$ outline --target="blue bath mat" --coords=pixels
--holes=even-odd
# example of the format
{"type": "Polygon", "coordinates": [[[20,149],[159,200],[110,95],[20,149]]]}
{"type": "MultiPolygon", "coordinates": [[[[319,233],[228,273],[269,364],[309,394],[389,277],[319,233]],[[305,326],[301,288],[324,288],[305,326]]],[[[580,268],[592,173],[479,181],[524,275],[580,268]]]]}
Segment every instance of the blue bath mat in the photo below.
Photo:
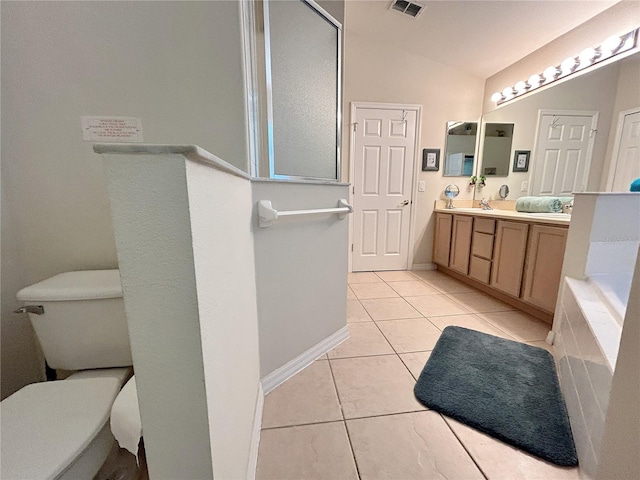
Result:
{"type": "Polygon", "coordinates": [[[560,389],[552,355],[546,350],[460,327],[450,327],[445,328],[420,376],[414,389],[415,397],[426,406],[476,429],[552,463],[563,466],[576,466],[578,461],[565,404],[560,389]]]}

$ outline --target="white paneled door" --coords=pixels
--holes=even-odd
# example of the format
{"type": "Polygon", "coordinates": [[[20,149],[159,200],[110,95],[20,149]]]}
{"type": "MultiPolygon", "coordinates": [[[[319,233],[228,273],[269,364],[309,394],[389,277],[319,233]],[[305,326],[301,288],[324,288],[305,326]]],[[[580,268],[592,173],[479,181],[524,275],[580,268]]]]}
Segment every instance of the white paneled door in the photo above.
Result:
{"type": "Polygon", "coordinates": [[[611,180],[611,191],[618,192],[625,192],[629,191],[630,185],[633,180],[640,177],[640,108],[636,108],[622,113],[617,138],[616,140],[617,144],[614,151],[612,170],[613,176],[611,180]]]}
{"type": "Polygon", "coordinates": [[[364,108],[357,105],[355,112],[353,163],[353,202],[354,208],[352,271],[403,270],[408,268],[409,239],[412,191],[416,145],[416,129],[419,109],[385,108],[364,108]]]}
{"type": "Polygon", "coordinates": [[[597,112],[591,112],[542,112],[539,124],[535,155],[532,190],[532,194],[538,196],[568,196],[575,192],[585,191],[597,125],[597,112]]]}

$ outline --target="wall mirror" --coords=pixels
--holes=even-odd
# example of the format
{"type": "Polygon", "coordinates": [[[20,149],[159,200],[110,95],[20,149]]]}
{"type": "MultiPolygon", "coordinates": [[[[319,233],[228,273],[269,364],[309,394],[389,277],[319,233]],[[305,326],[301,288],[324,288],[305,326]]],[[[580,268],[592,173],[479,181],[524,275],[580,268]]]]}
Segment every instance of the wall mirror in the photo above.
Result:
{"type": "MultiPolygon", "coordinates": [[[[525,195],[545,195],[541,192],[543,184],[567,184],[564,188],[568,191],[620,191],[624,189],[613,187],[617,172],[624,172],[629,163],[639,164],[638,157],[629,156],[626,150],[620,148],[622,126],[629,112],[640,111],[640,52],[536,92],[504,105],[483,115],[481,130],[488,131],[494,124],[514,124],[509,162],[513,161],[513,150],[530,150],[529,172],[514,172],[507,167],[504,180],[491,182],[491,174],[486,171],[495,167],[497,177],[498,168],[482,149],[476,175],[487,175],[487,185],[476,196],[498,198],[498,190],[502,184],[508,185],[510,192],[509,199],[516,199],[525,195]],[[592,140],[590,150],[585,149],[584,154],[557,157],[536,147],[540,131],[551,136],[572,130],[574,137],[581,136],[585,139],[592,140]],[[584,128],[578,128],[568,122],[561,126],[564,119],[551,115],[549,128],[545,130],[542,122],[545,113],[552,111],[578,115],[594,115],[596,123],[595,128],[591,122],[584,128]],[[575,168],[580,161],[585,165],[581,171],[575,168]]],[[[622,184],[628,185],[626,177],[622,184]]]]}
{"type": "Polygon", "coordinates": [[[488,176],[508,176],[511,156],[514,127],[514,123],[483,123],[482,160],[482,167],[480,170],[480,175],[488,176]]]}
{"type": "Polygon", "coordinates": [[[446,146],[444,158],[444,163],[443,176],[473,176],[476,147],[478,122],[472,122],[452,121],[447,123],[446,142],[446,146]]]}

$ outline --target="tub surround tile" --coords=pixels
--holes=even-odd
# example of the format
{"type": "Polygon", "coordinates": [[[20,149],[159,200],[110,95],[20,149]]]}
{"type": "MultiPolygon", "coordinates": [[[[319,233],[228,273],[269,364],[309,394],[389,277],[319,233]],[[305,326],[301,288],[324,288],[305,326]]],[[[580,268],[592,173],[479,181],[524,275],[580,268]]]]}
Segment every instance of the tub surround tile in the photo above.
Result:
{"type": "Polygon", "coordinates": [[[319,360],[313,363],[265,396],[262,427],[266,428],[297,425],[312,423],[342,420],[342,416],[329,364],[326,360],[319,360]]]}
{"type": "Polygon", "coordinates": [[[346,421],[359,471],[362,480],[433,479],[483,479],[483,476],[437,412],[429,411],[346,421]]]}
{"type": "Polygon", "coordinates": [[[321,480],[334,479],[359,480],[352,454],[344,422],[328,423],[264,430],[261,435],[256,476],[256,480],[321,480]]]}
{"type": "Polygon", "coordinates": [[[389,298],[385,299],[380,299],[362,300],[362,304],[371,317],[376,321],[381,320],[390,320],[421,317],[421,314],[405,300],[402,298],[389,298]]]}
{"type": "Polygon", "coordinates": [[[330,360],[339,397],[345,419],[401,413],[422,410],[426,409],[414,398],[413,389],[415,383],[414,379],[397,355],[379,356],[330,360]]]}

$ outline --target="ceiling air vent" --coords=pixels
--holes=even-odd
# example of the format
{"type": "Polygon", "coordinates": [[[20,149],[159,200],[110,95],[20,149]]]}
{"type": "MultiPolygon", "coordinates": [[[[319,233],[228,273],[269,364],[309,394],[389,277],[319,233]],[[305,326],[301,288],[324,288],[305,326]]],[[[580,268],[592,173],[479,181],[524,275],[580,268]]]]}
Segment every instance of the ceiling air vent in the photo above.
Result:
{"type": "Polygon", "coordinates": [[[391,5],[389,9],[395,10],[410,16],[416,18],[421,14],[424,9],[425,5],[414,2],[403,0],[394,0],[391,5]]]}

